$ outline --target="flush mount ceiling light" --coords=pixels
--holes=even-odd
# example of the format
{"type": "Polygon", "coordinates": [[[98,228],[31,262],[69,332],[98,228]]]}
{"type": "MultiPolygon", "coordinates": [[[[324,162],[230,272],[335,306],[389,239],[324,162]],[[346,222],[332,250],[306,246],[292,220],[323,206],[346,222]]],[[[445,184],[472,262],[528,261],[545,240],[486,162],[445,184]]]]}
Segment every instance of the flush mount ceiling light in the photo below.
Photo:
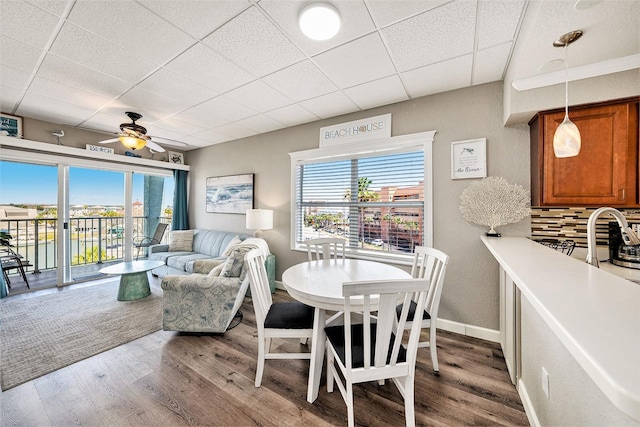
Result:
{"type": "Polygon", "coordinates": [[[340,29],[341,23],[340,16],[336,8],[326,3],[312,3],[304,8],[299,15],[299,27],[304,34],[311,39],[320,41],[329,39],[336,35],[340,29]]]}
{"type": "Polygon", "coordinates": [[[567,74],[565,80],[565,116],[563,121],[556,130],[553,141],[554,152],[556,157],[563,158],[576,156],[579,154],[581,146],[581,137],[577,126],[569,119],[568,112],[568,66],[567,53],[569,45],[580,38],[583,33],[580,29],[566,34],[562,36],[553,43],[554,47],[565,47],[565,73],[567,74]]]}

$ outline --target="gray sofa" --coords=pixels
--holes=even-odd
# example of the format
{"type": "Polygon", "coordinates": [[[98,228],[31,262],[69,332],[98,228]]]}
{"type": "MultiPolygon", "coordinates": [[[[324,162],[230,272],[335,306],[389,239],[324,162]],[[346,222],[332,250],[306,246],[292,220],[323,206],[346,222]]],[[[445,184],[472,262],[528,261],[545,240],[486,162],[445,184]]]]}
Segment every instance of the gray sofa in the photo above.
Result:
{"type": "MultiPolygon", "coordinates": [[[[227,258],[223,254],[229,243],[237,236],[242,240],[246,239],[249,235],[216,230],[200,229],[194,229],[193,246],[192,251],[184,252],[169,252],[169,244],[150,245],[148,259],[151,260],[162,261],[165,265],[151,271],[153,275],[162,278],[168,275],[189,275],[194,273],[194,263],[196,260],[213,259],[218,259],[223,260],[227,258]]],[[[272,254],[266,258],[266,266],[272,293],[275,289],[275,256],[272,254]]]]}

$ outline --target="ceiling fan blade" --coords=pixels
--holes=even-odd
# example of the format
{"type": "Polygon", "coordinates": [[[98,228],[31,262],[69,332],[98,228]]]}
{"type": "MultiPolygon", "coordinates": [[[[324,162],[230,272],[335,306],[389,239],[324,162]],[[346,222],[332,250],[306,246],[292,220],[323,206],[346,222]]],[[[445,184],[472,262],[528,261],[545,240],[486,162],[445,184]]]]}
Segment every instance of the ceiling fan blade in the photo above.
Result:
{"type": "Polygon", "coordinates": [[[160,137],[156,136],[153,136],[153,139],[157,142],[167,145],[188,147],[188,144],[183,142],[167,138],[160,137]]]}
{"type": "Polygon", "coordinates": [[[120,139],[116,138],[111,138],[113,139],[102,140],[104,141],[100,141],[98,142],[102,144],[116,142],[120,139]]]}
{"type": "Polygon", "coordinates": [[[157,152],[165,152],[165,149],[151,140],[147,140],[146,145],[149,148],[157,152]]]}

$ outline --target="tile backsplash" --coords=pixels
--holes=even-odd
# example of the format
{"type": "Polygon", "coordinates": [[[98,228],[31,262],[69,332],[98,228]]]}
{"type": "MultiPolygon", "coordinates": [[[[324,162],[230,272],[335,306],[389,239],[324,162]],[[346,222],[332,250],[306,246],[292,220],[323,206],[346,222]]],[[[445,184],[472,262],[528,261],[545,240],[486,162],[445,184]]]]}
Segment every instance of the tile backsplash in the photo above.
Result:
{"type": "MultiPolygon", "coordinates": [[[[533,207],[531,217],[531,238],[535,240],[537,239],[550,238],[562,240],[574,240],[577,247],[587,247],[587,224],[589,217],[597,208],[577,207],[533,207]]],[[[608,245],[608,223],[616,219],[610,215],[602,215],[598,220],[596,226],[596,235],[597,245],[608,245]]],[[[629,221],[636,221],[640,222],[640,209],[619,209],[629,221]]]]}

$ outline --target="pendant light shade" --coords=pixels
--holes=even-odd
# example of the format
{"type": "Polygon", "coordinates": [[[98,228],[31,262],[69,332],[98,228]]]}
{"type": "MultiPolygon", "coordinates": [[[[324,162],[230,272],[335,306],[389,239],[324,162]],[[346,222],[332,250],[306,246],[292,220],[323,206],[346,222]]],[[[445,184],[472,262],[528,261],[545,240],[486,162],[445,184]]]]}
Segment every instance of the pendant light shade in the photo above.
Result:
{"type": "Polygon", "coordinates": [[[581,138],[580,133],[576,125],[569,119],[568,110],[568,62],[567,57],[568,45],[580,38],[583,33],[580,29],[566,34],[562,36],[552,44],[556,47],[565,47],[565,70],[566,74],[565,89],[565,117],[563,121],[556,130],[553,141],[554,155],[559,158],[573,157],[579,154],[581,147],[581,138]]]}
{"type": "Polygon", "coordinates": [[[121,143],[127,148],[134,150],[143,148],[146,144],[146,140],[141,138],[137,138],[132,136],[119,136],[118,138],[121,143]]]}

